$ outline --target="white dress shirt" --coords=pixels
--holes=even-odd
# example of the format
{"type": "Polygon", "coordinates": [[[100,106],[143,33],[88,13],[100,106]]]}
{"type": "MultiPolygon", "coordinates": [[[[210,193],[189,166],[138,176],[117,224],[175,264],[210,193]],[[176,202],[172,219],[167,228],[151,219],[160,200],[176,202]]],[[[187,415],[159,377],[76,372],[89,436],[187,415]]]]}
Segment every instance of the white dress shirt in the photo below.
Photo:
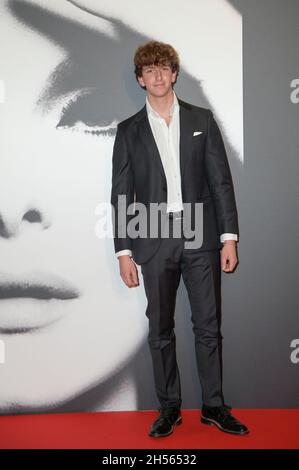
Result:
{"type": "MultiPolygon", "coordinates": [[[[152,132],[156,142],[165,173],[167,184],[167,212],[183,211],[183,204],[181,186],[180,159],[180,121],[179,117],[180,107],[175,93],[173,90],[173,103],[170,109],[171,120],[168,126],[164,118],[159,115],[152,107],[149,102],[148,97],[146,97],[146,108],[152,132]]],[[[219,238],[222,243],[226,240],[238,240],[238,234],[223,233],[219,238]]],[[[132,256],[131,250],[126,249],[117,252],[115,256],[128,255],[132,256]]]]}

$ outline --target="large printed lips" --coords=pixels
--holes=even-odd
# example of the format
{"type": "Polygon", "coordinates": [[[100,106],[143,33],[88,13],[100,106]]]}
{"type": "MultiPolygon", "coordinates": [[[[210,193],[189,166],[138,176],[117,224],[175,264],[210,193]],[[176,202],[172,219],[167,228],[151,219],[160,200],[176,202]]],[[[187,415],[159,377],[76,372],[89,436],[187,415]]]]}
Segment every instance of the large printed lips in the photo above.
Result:
{"type": "Polygon", "coordinates": [[[73,309],[73,301],[81,296],[78,288],[59,276],[42,272],[36,272],[17,274],[4,273],[0,271],[0,332],[7,333],[22,332],[42,327],[52,323],[74,310],[73,309]]]}
{"type": "Polygon", "coordinates": [[[69,299],[78,297],[79,293],[77,289],[61,278],[56,276],[43,274],[44,273],[13,276],[11,275],[0,273],[0,299],[23,297],[29,297],[39,299],[49,299],[53,298],[60,299],[69,299]]]}

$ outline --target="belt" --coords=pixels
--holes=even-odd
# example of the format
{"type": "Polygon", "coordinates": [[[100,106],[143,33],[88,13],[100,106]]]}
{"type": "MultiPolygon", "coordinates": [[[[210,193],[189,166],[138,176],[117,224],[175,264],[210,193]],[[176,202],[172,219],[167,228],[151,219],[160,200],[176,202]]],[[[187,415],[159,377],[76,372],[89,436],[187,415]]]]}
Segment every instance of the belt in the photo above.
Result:
{"type": "Polygon", "coordinates": [[[168,215],[171,220],[172,219],[181,219],[183,216],[183,210],[179,211],[171,212],[168,212],[168,215]]]}

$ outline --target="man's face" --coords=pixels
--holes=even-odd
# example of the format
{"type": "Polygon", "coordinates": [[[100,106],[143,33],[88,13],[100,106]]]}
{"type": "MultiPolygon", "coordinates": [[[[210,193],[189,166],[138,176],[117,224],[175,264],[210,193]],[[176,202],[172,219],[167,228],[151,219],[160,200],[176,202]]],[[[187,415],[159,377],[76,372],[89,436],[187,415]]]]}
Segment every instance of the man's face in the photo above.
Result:
{"type": "Polygon", "coordinates": [[[142,71],[142,77],[138,77],[139,84],[146,87],[148,94],[156,97],[160,97],[166,95],[172,87],[172,83],[174,83],[176,79],[177,72],[172,72],[171,66],[166,64],[167,65],[153,65],[143,66],[142,71]]]}

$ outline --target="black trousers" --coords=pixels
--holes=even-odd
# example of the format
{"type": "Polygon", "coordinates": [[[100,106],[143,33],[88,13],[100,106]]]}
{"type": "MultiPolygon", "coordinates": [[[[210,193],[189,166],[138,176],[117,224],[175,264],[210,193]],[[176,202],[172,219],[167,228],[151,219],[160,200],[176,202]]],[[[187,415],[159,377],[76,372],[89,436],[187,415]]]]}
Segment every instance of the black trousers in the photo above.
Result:
{"type": "Polygon", "coordinates": [[[182,229],[183,219],[170,219],[170,238],[163,238],[159,249],[149,261],[141,265],[147,303],[146,315],[149,320],[148,342],[152,359],[156,392],[161,408],[176,406],[180,407],[182,402],[180,376],[176,358],[176,339],[174,329],[175,323],[174,318],[177,289],[182,275],[188,294],[192,315],[191,317],[195,339],[195,350],[198,374],[202,390],[202,402],[208,406],[220,406],[224,404],[222,389],[221,346],[222,335],[220,331],[221,311],[221,272],[220,249],[202,252],[184,248],[185,239],[183,234],[178,239],[173,236],[175,224],[180,224],[182,229]]]}

